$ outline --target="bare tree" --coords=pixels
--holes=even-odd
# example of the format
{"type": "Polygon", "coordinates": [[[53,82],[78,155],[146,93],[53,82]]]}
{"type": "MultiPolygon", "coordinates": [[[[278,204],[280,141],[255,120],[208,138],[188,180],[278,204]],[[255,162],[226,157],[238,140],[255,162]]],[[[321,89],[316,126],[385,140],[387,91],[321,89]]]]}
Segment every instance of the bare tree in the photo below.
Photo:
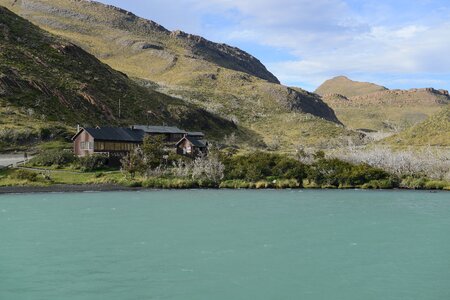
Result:
{"type": "Polygon", "coordinates": [[[203,155],[190,162],[187,162],[182,160],[176,161],[173,165],[172,171],[174,176],[196,179],[204,179],[212,181],[218,183],[222,178],[223,180],[225,167],[221,162],[217,154],[214,154],[206,156],[203,155]]]}
{"type": "Polygon", "coordinates": [[[365,163],[375,167],[381,168],[398,176],[410,176],[419,175],[441,180],[450,178],[450,151],[435,149],[431,147],[427,147],[421,150],[411,151],[413,150],[403,150],[395,151],[390,148],[381,146],[369,149],[365,149],[353,147],[346,148],[342,151],[334,153],[332,156],[353,163],[365,163]]]}

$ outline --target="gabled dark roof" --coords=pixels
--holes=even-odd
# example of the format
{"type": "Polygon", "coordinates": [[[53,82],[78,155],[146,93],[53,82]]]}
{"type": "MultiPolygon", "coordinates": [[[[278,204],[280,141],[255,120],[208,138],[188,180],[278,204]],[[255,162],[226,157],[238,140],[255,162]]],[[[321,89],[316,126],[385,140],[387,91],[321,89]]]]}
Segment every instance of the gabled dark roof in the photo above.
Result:
{"type": "Polygon", "coordinates": [[[180,145],[184,140],[188,140],[193,146],[200,148],[205,148],[207,147],[207,143],[206,141],[197,139],[192,137],[186,136],[185,136],[178,142],[177,142],[176,146],[180,145]]]}
{"type": "Polygon", "coordinates": [[[143,130],[132,129],[128,128],[112,127],[102,127],[100,128],[84,128],[71,139],[75,139],[78,135],[78,134],[84,130],[90,134],[95,140],[113,141],[134,142],[142,142],[145,134],[143,130]]]}
{"type": "Polygon", "coordinates": [[[190,136],[199,136],[203,137],[206,135],[202,132],[188,132],[187,135],[190,136]]]}
{"type": "Polygon", "coordinates": [[[187,134],[187,132],[183,130],[176,127],[166,126],[155,126],[137,125],[133,125],[132,128],[142,130],[146,132],[147,133],[154,133],[173,134],[187,134]]]}

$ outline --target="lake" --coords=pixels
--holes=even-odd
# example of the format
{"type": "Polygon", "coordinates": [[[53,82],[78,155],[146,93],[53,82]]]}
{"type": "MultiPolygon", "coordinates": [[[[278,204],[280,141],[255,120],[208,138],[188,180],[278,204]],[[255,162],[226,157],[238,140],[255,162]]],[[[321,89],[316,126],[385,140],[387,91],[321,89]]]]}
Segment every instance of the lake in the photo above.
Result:
{"type": "Polygon", "coordinates": [[[438,193],[407,191],[301,190],[272,191],[218,190],[193,190],[189,191],[165,191],[0,195],[0,300],[63,300],[194,299],[220,299],[385,300],[450,300],[450,193],[438,193]]]}

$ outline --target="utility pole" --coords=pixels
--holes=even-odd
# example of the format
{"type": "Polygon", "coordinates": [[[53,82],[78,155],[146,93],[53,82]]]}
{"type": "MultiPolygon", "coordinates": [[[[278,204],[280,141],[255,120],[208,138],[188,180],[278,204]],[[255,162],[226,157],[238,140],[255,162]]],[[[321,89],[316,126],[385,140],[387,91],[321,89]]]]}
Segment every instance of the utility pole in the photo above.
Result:
{"type": "Polygon", "coordinates": [[[121,98],[119,98],[119,120],[121,117],[121,98]]]}

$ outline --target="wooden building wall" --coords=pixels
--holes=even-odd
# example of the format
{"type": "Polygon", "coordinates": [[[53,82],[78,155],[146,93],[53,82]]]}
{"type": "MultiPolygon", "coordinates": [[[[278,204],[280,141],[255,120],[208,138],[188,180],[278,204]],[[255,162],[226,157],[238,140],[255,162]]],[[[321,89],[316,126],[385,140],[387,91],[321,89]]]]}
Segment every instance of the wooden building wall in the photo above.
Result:
{"type": "Polygon", "coordinates": [[[78,156],[85,156],[90,155],[94,153],[94,138],[88,133],[84,130],[75,138],[74,143],[74,154],[78,156]],[[92,145],[92,147],[86,147],[86,145],[92,145]],[[93,148],[91,149],[83,149],[85,148],[93,148]],[[85,144],[88,143],[90,144],[85,144]]]}

